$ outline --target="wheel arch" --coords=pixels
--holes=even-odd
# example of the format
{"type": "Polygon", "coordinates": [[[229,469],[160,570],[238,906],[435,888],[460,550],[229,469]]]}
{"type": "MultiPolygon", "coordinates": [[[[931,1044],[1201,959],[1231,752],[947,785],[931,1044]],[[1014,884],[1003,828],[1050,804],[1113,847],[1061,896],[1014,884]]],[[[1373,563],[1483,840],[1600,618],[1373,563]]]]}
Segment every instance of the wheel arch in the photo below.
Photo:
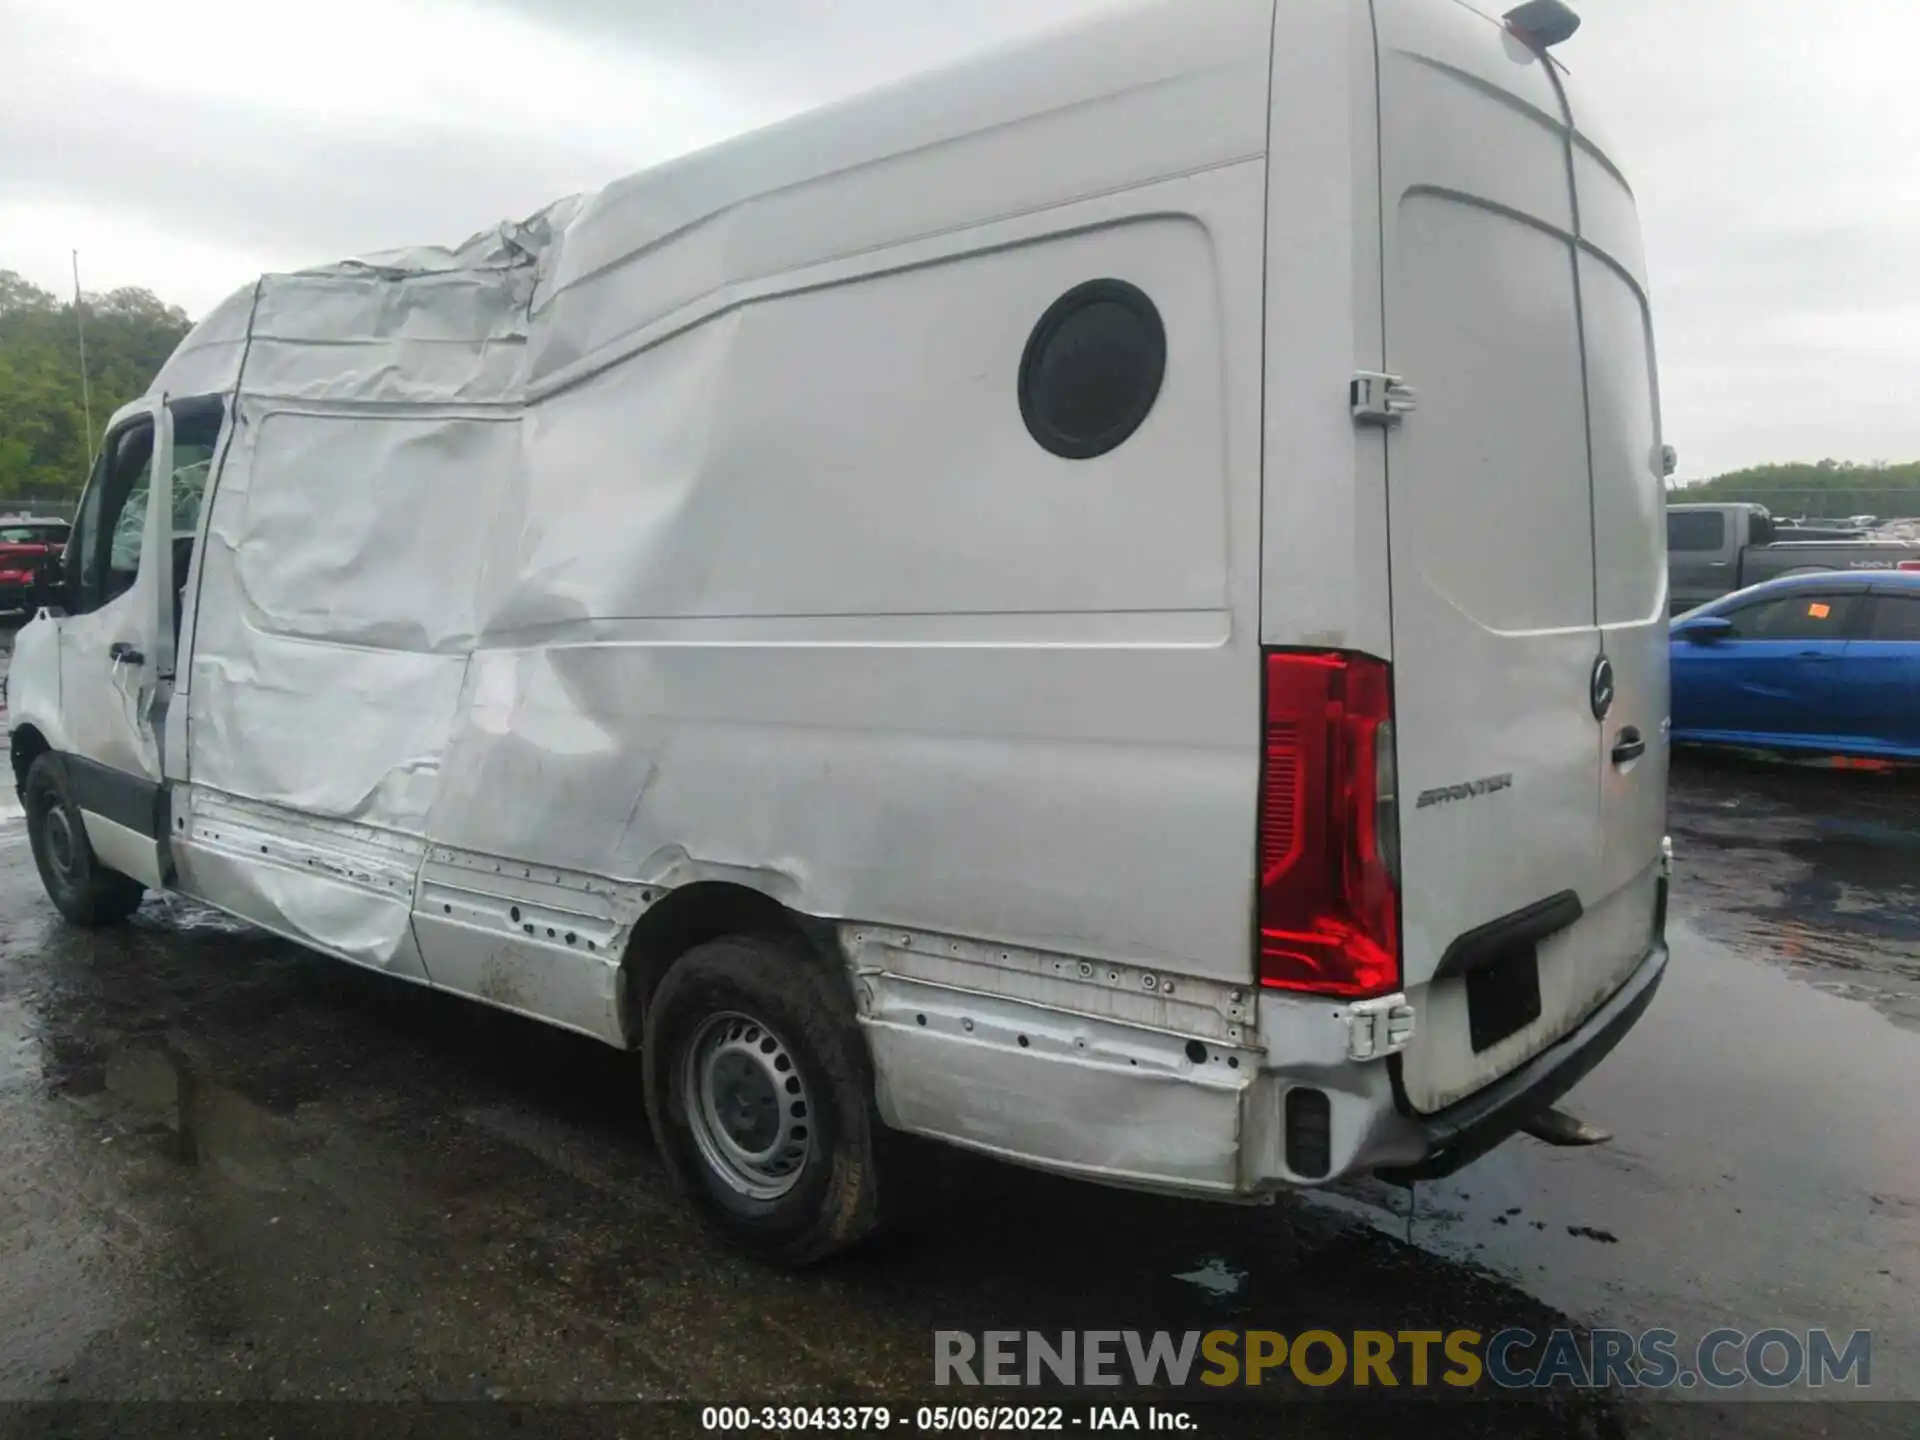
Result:
{"type": "Polygon", "coordinates": [[[621,959],[620,1020],[629,1046],[638,1046],[648,1004],[673,964],[695,947],[726,935],[775,933],[797,941],[810,956],[829,966],[839,961],[835,928],[831,923],[793,910],[764,892],[733,881],[705,880],[677,887],[655,903],[636,921],[621,959]]]}
{"type": "Polygon", "coordinates": [[[13,770],[16,780],[16,792],[24,798],[27,777],[33,763],[40,756],[51,752],[52,746],[38,727],[31,723],[24,723],[13,729],[10,738],[10,752],[13,770]]]}

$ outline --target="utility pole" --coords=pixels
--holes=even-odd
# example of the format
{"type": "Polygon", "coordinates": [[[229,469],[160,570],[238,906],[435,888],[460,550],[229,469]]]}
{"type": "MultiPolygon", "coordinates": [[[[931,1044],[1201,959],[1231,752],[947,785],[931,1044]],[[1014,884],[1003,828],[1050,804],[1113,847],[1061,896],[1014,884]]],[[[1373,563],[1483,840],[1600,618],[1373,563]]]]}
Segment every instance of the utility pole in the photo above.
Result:
{"type": "Polygon", "coordinates": [[[77,248],[72,253],[76,322],[79,345],[80,375],[82,385],[83,415],[89,475],[93,468],[95,457],[92,441],[92,428],[90,402],[90,392],[84,330],[84,312],[78,265],[77,248]]]}

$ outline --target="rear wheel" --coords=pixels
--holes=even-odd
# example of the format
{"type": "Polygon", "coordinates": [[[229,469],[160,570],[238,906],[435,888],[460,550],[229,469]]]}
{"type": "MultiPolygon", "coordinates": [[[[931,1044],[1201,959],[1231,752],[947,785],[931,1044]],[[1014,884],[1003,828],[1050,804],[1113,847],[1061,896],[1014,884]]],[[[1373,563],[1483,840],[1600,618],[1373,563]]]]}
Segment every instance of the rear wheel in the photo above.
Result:
{"type": "Polygon", "coordinates": [[[647,1111],[665,1163],[674,1181],[708,1224],[730,1241],[769,1261],[798,1267],[851,1245],[873,1228],[879,1210],[870,1070],[846,985],[796,942],[777,936],[737,936],[709,942],[688,952],[668,971],[648,1009],[644,1046],[647,1111]]]}
{"type": "Polygon", "coordinates": [[[91,848],[80,811],[68,791],[64,773],[54,755],[39,755],[30,767],[24,793],[30,841],[34,857],[48,895],[64,917],[79,926],[98,927],[120,923],[139,905],[145,889],[140,883],[101,864],[91,848]]]}

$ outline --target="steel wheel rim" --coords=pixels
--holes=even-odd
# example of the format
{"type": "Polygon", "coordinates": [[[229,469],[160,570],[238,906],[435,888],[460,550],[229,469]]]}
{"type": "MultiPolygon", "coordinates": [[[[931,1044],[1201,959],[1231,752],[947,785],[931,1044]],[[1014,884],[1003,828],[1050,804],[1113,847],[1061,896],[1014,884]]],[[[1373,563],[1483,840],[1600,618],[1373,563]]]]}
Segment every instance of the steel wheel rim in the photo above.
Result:
{"type": "Polygon", "coordinates": [[[729,1010],[707,1018],[686,1048],[682,1080],[688,1120],[694,1141],[709,1169],[733,1192],[756,1201],[776,1201],[795,1187],[813,1150],[813,1123],[810,1094],[791,1051],[773,1029],[749,1016],[729,1010]]]}
{"type": "Polygon", "coordinates": [[[71,881],[74,859],[74,839],[69,818],[64,809],[57,802],[46,806],[43,812],[43,832],[48,863],[63,881],[71,881]]]}

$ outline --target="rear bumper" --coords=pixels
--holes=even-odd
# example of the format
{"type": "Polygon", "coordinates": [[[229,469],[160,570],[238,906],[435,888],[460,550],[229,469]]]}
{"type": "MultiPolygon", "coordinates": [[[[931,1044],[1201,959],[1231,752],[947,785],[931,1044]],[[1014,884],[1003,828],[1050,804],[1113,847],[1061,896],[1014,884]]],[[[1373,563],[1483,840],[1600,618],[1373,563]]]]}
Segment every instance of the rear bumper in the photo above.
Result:
{"type": "Polygon", "coordinates": [[[1607,1056],[1647,1009],[1665,974],[1670,953],[1663,939],[1655,944],[1622,986],[1579,1027],[1499,1081],[1438,1113],[1414,1119],[1427,1148],[1427,1157],[1415,1164],[1383,1168],[1379,1173],[1388,1179],[1411,1180],[1447,1176],[1477,1159],[1510,1137],[1527,1121],[1559,1100],[1607,1056]]]}
{"type": "MultiPolygon", "coordinates": [[[[1094,973],[1093,982],[1055,981],[1002,973],[994,995],[936,973],[969,944],[929,934],[905,951],[861,936],[851,950],[860,1021],[873,1059],[877,1105],[885,1124],[1034,1167],[1119,1186],[1225,1200],[1254,1201],[1363,1172],[1398,1180],[1444,1176],[1478,1159],[1555,1103],[1606,1056],[1646,1010],[1666,971],[1665,878],[1655,888],[1650,945],[1620,983],[1577,1026],[1507,1073],[1441,1111],[1416,1113],[1400,1085],[1400,1056],[1355,1059],[1349,1006],[1268,990],[1254,995],[1216,982],[1159,974],[1150,993],[1130,968],[1036,956],[1048,974],[1094,973]],[[1287,1145],[1288,1093],[1304,1087],[1318,1093],[1327,1143],[1310,1166],[1297,1169],[1287,1145]]],[[[968,966],[975,981],[999,967],[968,966]]],[[[1007,960],[1009,952],[994,945],[981,951],[1007,960]]]]}

